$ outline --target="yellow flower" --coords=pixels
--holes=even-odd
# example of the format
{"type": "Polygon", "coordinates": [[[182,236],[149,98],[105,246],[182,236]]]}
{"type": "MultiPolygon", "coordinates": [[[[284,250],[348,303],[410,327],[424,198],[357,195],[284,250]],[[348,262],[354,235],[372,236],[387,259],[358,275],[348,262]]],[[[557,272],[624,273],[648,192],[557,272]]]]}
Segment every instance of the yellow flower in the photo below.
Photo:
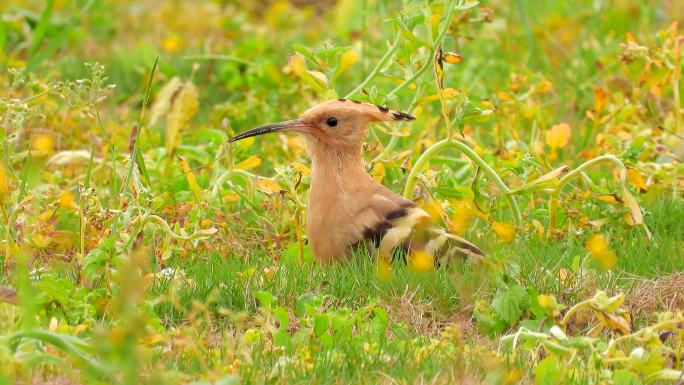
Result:
{"type": "Polygon", "coordinates": [[[568,143],[571,135],[571,131],[570,126],[566,123],[559,123],[561,124],[554,125],[548,130],[546,131],[545,135],[546,143],[552,148],[561,148],[565,147],[568,143]]]}
{"type": "Polygon", "coordinates": [[[609,245],[606,239],[601,235],[592,235],[592,237],[585,242],[585,247],[589,252],[592,258],[598,262],[603,268],[608,269],[613,268],[616,264],[617,258],[614,252],[610,250],[609,245]]]}
{"type": "Polygon", "coordinates": [[[8,180],[5,169],[2,167],[0,167],[0,202],[2,202],[5,196],[8,195],[9,191],[9,185],[8,180]]]}
{"type": "Polygon", "coordinates": [[[74,197],[72,193],[67,191],[67,192],[62,193],[59,197],[59,204],[60,208],[65,209],[69,209],[73,206],[74,202],[74,197]]]}
{"type": "Polygon", "coordinates": [[[32,142],[31,146],[33,150],[38,152],[44,155],[53,151],[54,147],[54,141],[51,135],[47,134],[40,134],[35,137],[32,142]]]}
{"type": "Polygon", "coordinates": [[[509,223],[504,223],[494,222],[492,225],[493,228],[500,240],[506,243],[509,243],[513,241],[515,237],[516,230],[514,225],[509,223]]]}
{"type": "Polygon", "coordinates": [[[180,51],[184,48],[185,44],[184,40],[179,36],[174,34],[168,36],[163,39],[161,44],[164,51],[171,53],[175,53],[180,51]]]}
{"type": "Polygon", "coordinates": [[[410,266],[415,270],[419,272],[426,272],[431,271],[434,267],[434,260],[433,256],[424,251],[414,251],[411,255],[409,259],[410,266]]]}
{"type": "Polygon", "coordinates": [[[464,200],[460,200],[456,201],[452,201],[451,206],[454,210],[454,214],[450,217],[449,230],[453,233],[457,235],[464,235],[465,233],[472,224],[473,220],[472,210],[468,202],[464,200]]]}

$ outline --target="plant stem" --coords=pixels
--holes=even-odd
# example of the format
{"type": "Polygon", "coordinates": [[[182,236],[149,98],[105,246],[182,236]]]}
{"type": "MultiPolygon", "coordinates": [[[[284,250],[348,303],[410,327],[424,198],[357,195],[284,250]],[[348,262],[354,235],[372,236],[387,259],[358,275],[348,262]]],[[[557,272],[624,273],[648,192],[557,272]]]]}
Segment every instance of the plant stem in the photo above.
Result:
{"type": "MultiPolygon", "coordinates": [[[[139,228],[142,229],[146,223],[150,220],[159,224],[162,228],[171,238],[182,241],[189,241],[210,236],[217,232],[217,229],[213,228],[206,229],[197,231],[192,234],[185,236],[176,234],[170,227],[168,223],[162,218],[156,215],[144,215],[142,216],[138,215],[131,221],[130,225],[132,226],[140,222],[139,228]]],[[[132,234],[137,235],[137,231],[132,234]]]]}
{"type": "Polygon", "coordinates": [[[143,130],[143,126],[145,110],[149,101],[153,79],[158,66],[159,57],[156,57],[149,76],[146,88],[145,95],[141,109],[138,124],[138,129],[134,140],[130,157],[130,162],[126,176],[122,187],[120,207],[124,206],[125,196],[128,190],[128,185],[132,176],[133,168],[137,161],[136,158],[136,153],[138,146],[138,138],[143,130]]]}
{"type": "Polygon", "coordinates": [[[519,226],[522,222],[522,217],[517,203],[510,192],[511,191],[492,167],[491,167],[466,144],[457,140],[449,139],[445,139],[432,145],[420,156],[409,174],[403,194],[405,198],[410,198],[417,181],[418,174],[426,165],[429,160],[433,158],[441,151],[448,148],[455,148],[465,155],[493,180],[501,192],[508,199],[515,222],[519,226]]]}
{"type": "Polygon", "coordinates": [[[681,64],[681,49],[682,43],[684,39],[678,38],[675,43],[674,56],[674,71],[672,77],[673,95],[674,109],[673,109],[675,121],[674,133],[679,134],[679,129],[681,126],[681,106],[679,86],[679,81],[681,74],[682,69],[681,64]]]}
{"type": "Polygon", "coordinates": [[[391,91],[387,95],[387,100],[391,99],[394,95],[407,86],[413,82],[423,74],[431,65],[431,61],[428,59],[424,65],[410,77],[406,79],[391,91]]]}
{"type": "Polygon", "coordinates": [[[398,31],[394,41],[390,48],[380,60],[363,82],[352,91],[345,96],[345,98],[349,98],[354,95],[361,91],[368,83],[374,79],[385,66],[390,59],[398,49],[401,38],[401,33],[398,31]]]}
{"type": "Polygon", "coordinates": [[[557,218],[558,198],[564,186],[577,177],[582,175],[582,171],[599,163],[608,161],[614,163],[621,171],[621,181],[625,186],[626,172],[626,168],[623,162],[614,155],[608,154],[589,160],[568,173],[563,177],[560,180],[557,187],[552,191],[549,206],[549,234],[557,225],[557,218]]]}
{"type": "Polygon", "coordinates": [[[245,65],[251,65],[252,64],[248,61],[235,56],[218,54],[201,54],[199,55],[187,55],[182,57],[183,60],[207,60],[226,61],[233,62],[245,65]]]}
{"type": "Polygon", "coordinates": [[[674,319],[661,322],[656,324],[649,327],[644,328],[634,333],[626,335],[621,336],[610,341],[606,349],[603,353],[603,355],[608,355],[615,346],[620,343],[626,340],[638,337],[648,332],[652,332],[658,330],[671,328],[675,328],[683,322],[684,322],[684,317],[679,317],[674,319]]]}

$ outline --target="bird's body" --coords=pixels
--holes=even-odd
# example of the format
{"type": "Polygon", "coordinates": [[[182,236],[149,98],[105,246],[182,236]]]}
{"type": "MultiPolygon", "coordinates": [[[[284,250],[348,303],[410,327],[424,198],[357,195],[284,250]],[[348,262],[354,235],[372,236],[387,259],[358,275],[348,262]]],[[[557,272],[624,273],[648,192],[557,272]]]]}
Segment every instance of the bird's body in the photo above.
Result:
{"type": "Polygon", "coordinates": [[[311,187],[309,192],[307,229],[310,246],[316,259],[323,263],[349,258],[354,247],[364,242],[382,259],[390,260],[398,248],[406,251],[409,257],[419,250],[432,259],[448,258],[455,253],[477,257],[483,256],[479,249],[464,239],[448,233],[435,224],[426,212],[411,201],[393,192],[373,179],[365,170],[361,153],[362,144],[367,134],[367,123],[375,121],[407,121],[415,119],[410,115],[367,103],[340,99],[317,105],[306,111],[300,119],[257,128],[233,137],[231,141],[269,132],[286,130],[304,133],[312,163],[311,187]]]}

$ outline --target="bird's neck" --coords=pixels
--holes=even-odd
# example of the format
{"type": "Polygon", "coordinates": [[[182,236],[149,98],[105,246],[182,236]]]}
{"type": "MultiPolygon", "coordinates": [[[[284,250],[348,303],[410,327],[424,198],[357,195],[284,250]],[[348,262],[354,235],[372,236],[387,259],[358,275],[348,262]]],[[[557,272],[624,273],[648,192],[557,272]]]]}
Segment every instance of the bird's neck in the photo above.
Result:
{"type": "Polygon", "coordinates": [[[325,189],[332,192],[336,190],[346,190],[346,187],[351,183],[362,181],[370,177],[365,170],[361,153],[361,147],[345,149],[335,149],[325,146],[318,146],[309,152],[312,159],[312,178],[311,187],[313,191],[325,185],[325,189]],[[336,189],[332,189],[333,185],[336,189]]]}

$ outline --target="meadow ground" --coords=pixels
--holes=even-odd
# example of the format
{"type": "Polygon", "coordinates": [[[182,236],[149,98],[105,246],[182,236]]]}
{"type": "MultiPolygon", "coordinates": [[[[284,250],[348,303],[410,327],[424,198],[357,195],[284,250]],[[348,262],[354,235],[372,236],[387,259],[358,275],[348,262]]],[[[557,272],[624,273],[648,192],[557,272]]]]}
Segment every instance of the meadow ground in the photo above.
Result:
{"type": "Polygon", "coordinates": [[[0,384],[200,384],[323,383],[611,384],[682,383],[684,349],[684,126],[681,101],[684,6],[676,1],[390,1],[374,0],[233,2],[222,1],[11,0],[0,4],[0,215],[0,384]],[[397,126],[374,125],[363,153],[368,172],[381,183],[415,201],[446,228],[477,243],[488,254],[483,262],[456,261],[432,270],[398,263],[384,270],[361,248],[350,262],[324,266],[314,263],[304,229],[310,166],[301,136],[280,134],[227,144],[228,137],[250,128],[295,117],[315,103],[341,97],[368,101],[418,116],[414,122],[397,126]]]}

